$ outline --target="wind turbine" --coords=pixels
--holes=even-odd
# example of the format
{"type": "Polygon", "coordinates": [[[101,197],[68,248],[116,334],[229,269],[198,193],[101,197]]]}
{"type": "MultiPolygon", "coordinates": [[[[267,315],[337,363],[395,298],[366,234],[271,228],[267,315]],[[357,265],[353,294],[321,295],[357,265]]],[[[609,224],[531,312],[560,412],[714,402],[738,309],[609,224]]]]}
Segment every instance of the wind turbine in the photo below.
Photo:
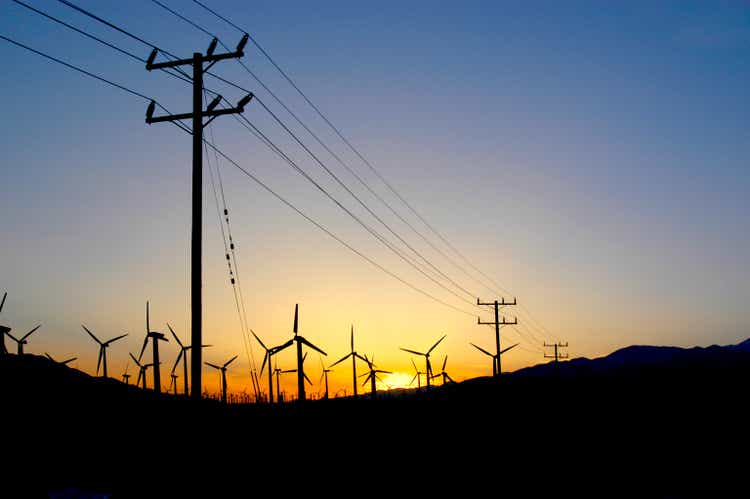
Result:
{"type": "MultiPolygon", "coordinates": [[[[487,355],[493,359],[493,376],[496,376],[498,374],[497,369],[498,362],[497,361],[497,354],[493,354],[482,348],[472,343],[470,344],[481,352],[487,355]]],[[[500,351],[500,355],[510,350],[520,343],[516,343],[500,351]]]]}
{"type": "Polygon", "coordinates": [[[125,371],[122,375],[122,381],[127,385],[129,385],[129,380],[131,376],[128,372],[129,365],[130,364],[126,363],[126,367],[125,371]]]}
{"type": "Polygon", "coordinates": [[[70,358],[59,362],[55,360],[52,356],[45,352],[45,356],[50,360],[58,364],[65,365],[75,360],[77,360],[77,357],[70,358]]]}
{"type": "Polygon", "coordinates": [[[437,377],[442,377],[442,385],[446,384],[447,380],[453,383],[455,382],[448,374],[445,370],[447,362],[447,354],[444,359],[444,361],[442,365],[441,372],[433,375],[432,377],[433,379],[437,377]]]}
{"type": "Polygon", "coordinates": [[[280,389],[280,374],[296,373],[297,369],[280,370],[277,363],[274,371],[273,371],[276,377],[277,401],[279,403],[283,402],[280,389]]]}
{"type": "Polygon", "coordinates": [[[207,362],[205,364],[218,370],[221,371],[221,377],[222,385],[221,383],[222,393],[222,402],[226,403],[227,399],[227,387],[226,372],[228,365],[232,363],[238,356],[237,354],[228,361],[220,367],[220,366],[207,362]]]}
{"type": "Polygon", "coordinates": [[[417,355],[425,357],[426,365],[426,385],[428,389],[430,386],[430,378],[432,374],[430,359],[430,354],[434,349],[447,335],[443,335],[426,353],[419,352],[417,351],[404,348],[400,348],[401,350],[417,355]]]}
{"type": "Polygon", "coordinates": [[[158,343],[160,341],[168,341],[164,334],[156,331],[151,331],[150,327],[149,312],[149,303],[147,300],[146,307],[146,336],[139,356],[139,360],[141,359],[150,337],[152,341],[153,352],[152,363],[154,367],[154,390],[157,394],[161,392],[160,375],[160,365],[158,343]]]}
{"type": "Polygon", "coordinates": [[[427,373],[420,372],[417,367],[413,360],[414,359],[410,359],[415,370],[415,375],[412,379],[409,384],[411,386],[416,379],[418,383],[418,389],[421,389],[421,375],[427,373]]]}
{"type": "Polygon", "coordinates": [[[327,356],[325,352],[298,334],[298,304],[295,304],[295,310],[293,330],[294,334],[293,341],[295,341],[297,345],[297,362],[298,396],[298,401],[302,403],[305,399],[305,389],[304,384],[306,376],[305,377],[303,365],[304,361],[302,350],[302,345],[304,344],[324,355],[327,356]]]}
{"type": "MultiPolygon", "coordinates": [[[[375,369],[376,365],[374,363],[374,355],[372,361],[367,360],[369,372],[362,375],[363,376],[368,375],[364,382],[362,384],[364,387],[369,380],[371,384],[371,398],[374,399],[376,398],[376,381],[383,381],[376,375],[380,373],[385,374],[392,374],[392,372],[383,370],[375,369]]],[[[364,359],[367,359],[366,355],[364,359]]]]}
{"type": "Polygon", "coordinates": [[[147,389],[147,385],[146,374],[148,368],[153,366],[153,364],[141,364],[140,360],[135,357],[132,353],[129,353],[130,356],[134,361],[139,368],[139,373],[135,385],[138,386],[142,379],[142,387],[144,390],[147,389]]]}
{"type": "Polygon", "coordinates": [[[127,333],[116,337],[106,341],[107,342],[102,342],[84,325],[82,325],[83,329],[98,343],[100,347],[96,373],[98,374],[100,366],[103,361],[103,377],[107,379],[107,366],[106,349],[114,342],[128,335],[127,333]]]}
{"type": "MultiPolygon", "coordinates": [[[[274,347],[268,348],[265,345],[251,328],[250,331],[261,346],[264,349],[265,353],[261,369],[262,373],[267,361],[268,365],[269,400],[269,403],[273,403],[273,375],[271,362],[273,355],[283,350],[292,345],[293,340],[288,341],[282,345],[274,347]]],[[[277,387],[278,389],[278,374],[277,376],[277,387]]],[[[279,393],[277,388],[277,398],[279,393]]]]}
{"type": "Polygon", "coordinates": [[[20,356],[24,355],[24,345],[28,343],[27,338],[37,330],[41,327],[41,324],[35,327],[19,339],[10,334],[10,329],[4,333],[17,343],[17,354],[20,356]]]}
{"type": "MultiPolygon", "coordinates": [[[[5,337],[11,330],[11,328],[6,326],[0,325],[0,342],[2,345],[2,350],[0,353],[2,356],[8,353],[5,343],[5,337]]],[[[5,292],[1,302],[0,300],[0,313],[1,313],[5,303],[7,296],[7,292],[5,292]]]]}
{"type": "Polygon", "coordinates": [[[356,398],[357,394],[357,389],[358,384],[357,380],[356,363],[357,358],[367,363],[367,360],[355,351],[354,346],[354,339],[353,324],[351,327],[351,334],[350,339],[351,347],[351,351],[339,360],[334,363],[329,367],[333,367],[338,364],[350,357],[352,358],[353,380],[353,393],[356,398]]]}
{"type": "MultiPolygon", "coordinates": [[[[184,392],[187,396],[188,392],[188,364],[187,351],[191,349],[192,345],[184,346],[180,340],[169,323],[167,323],[168,328],[172,334],[175,340],[180,347],[180,350],[171,372],[174,373],[175,370],[181,359],[183,360],[183,366],[184,392]]],[[[201,345],[201,348],[211,347],[213,345],[201,345]]]]}
{"type": "Polygon", "coordinates": [[[179,394],[177,392],[177,385],[176,381],[179,376],[174,373],[174,371],[172,371],[170,375],[171,379],[171,383],[167,391],[168,393],[170,389],[174,388],[173,394],[175,395],[179,394]]]}
{"type": "Polygon", "coordinates": [[[321,377],[319,381],[319,385],[325,379],[325,388],[324,399],[327,400],[329,399],[329,392],[328,373],[332,371],[332,369],[326,369],[321,356],[320,360],[322,371],[321,377]]]}

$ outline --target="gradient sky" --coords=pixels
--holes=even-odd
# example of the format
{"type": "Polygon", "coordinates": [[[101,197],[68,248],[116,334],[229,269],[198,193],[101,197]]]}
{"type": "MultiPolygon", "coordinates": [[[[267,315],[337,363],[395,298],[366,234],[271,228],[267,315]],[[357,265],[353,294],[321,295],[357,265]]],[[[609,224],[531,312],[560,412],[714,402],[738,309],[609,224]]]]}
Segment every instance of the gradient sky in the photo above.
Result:
{"type": "MultiPolygon", "coordinates": [[[[632,343],[683,345],[736,343],[750,332],[746,303],[750,300],[748,206],[750,142],[750,7],[747,2],[377,2],[256,2],[211,0],[207,3],[250,32],[409,201],[472,261],[521,301],[527,310],[506,310],[525,325],[520,334],[509,329],[505,340],[523,342],[503,363],[510,370],[543,361],[535,340],[568,340],[572,356],[598,356],[632,343]]],[[[61,67],[0,40],[5,77],[0,194],[0,291],[10,292],[1,320],[19,333],[43,322],[26,350],[79,357],[78,368],[92,371],[98,350],[79,327],[82,322],[105,338],[129,331],[130,336],[109,351],[112,375],[124,370],[127,351],[136,351],[142,339],[144,304],[150,298],[155,329],[170,321],[184,339],[189,339],[190,137],[173,126],[144,124],[146,102],[61,67]]],[[[374,355],[383,369],[410,372],[409,356],[397,347],[423,349],[447,333],[435,356],[449,355],[448,370],[456,380],[489,373],[490,365],[468,342],[492,347],[493,331],[408,289],[347,251],[224,162],[221,166],[238,254],[249,325],[268,343],[280,343],[290,337],[294,303],[301,303],[301,333],[329,352],[328,363],[347,353],[349,324],[355,324],[358,350],[374,355]]],[[[232,158],[374,260],[442,299],[476,313],[396,258],[227,116],[215,122],[216,143],[232,158]]],[[[189,110],[190,88],[7,1],[0,6],[0,33],[147,94],[175,112],[189,110]]],[[[230,373],[230,390],[249,389],[248,360],[227,276],[219,227],[207,176],[205,200],[205,340],[217,346],[205,352],[206,360],[219,363],[240,353],[230,373]]],[[[148,1],[102,2],[79,0],[79,4],[172,52],[186,56],[206,48],[211,39],[148,1]]],[[[406,211],[289,86],[253,46],[244,61],[362,176],[405,215],[406,211]]],[[[298,127],[293,127],[308,145],[371,206],[443,270],[486,301],[495,298],[440,257],[389,214],[298,127]]],[[[245,115],[355,212],[367,217],[254,102],[245,115]]],[[[50,0],[28,2],[146,58],[149,49],[50,0]]],[[[164,1],[233,45],[241,35],[187,0],[164,1]]],[[[292,121],[235,62],[217,64],[216,72],[254,91],[290,125],[292,121]]],[[[332,373],[333,390],[349,384],[349,364],[332,373]]],[[[208,78],[206,84],[235,101],[243,94],[208,78]]],[[[167,381],[175,347],[169,344],[162,372],[167,381]]],[[[307,364],[314,382],[320,377],[317,355],[307,364]]],[[[218,376],[206,370],[207,388],[216,389],[218,376]]],[[[280,357],[281,368],[293,368],[291,352],[280,357]]]]}

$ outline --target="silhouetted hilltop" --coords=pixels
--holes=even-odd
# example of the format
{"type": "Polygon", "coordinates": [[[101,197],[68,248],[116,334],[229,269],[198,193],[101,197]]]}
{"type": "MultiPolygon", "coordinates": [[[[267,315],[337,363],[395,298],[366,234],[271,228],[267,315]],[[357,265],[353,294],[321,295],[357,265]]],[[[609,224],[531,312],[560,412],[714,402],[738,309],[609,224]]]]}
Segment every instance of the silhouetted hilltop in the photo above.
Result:
{"type": "Polygon", "coordinates": [[[510,377],[525,377],[550,376],[573,377],[600,376],[639,376],[657,369],[665,374],[688,371],[693,375],[703,375],[722,370],[743,369],[749,359],[745,354],[750,353],[750,338],[736,345],[683,348],[670,346],[633,345],[617,350],[606,356],[593,359],[582,357],[560,362],[556,365],[552,362],[521,369],[509,374],[510,377]]]}
{"type": "Polygon", "coordinates": [[[276,406],[262,404],[226,405],[210,400],[195,403],[181,396],[160,395],[115,381],[97,378],[34,355],[0,358],[0,398],[7,436],[3,449],[9,457],[7,497],[48,497],[48,491],[71,487],[93,492],[114,492],[114,497],[229,497],[275,491],[279,496],[325,491],[333,479],[336,486],[368,479],[368,487],[393,490],[387,469],[430,478],[418,487],[440,493],[448,483],[465,488],[465,476],[501,474],[515,478],[546,465],[565,475],[567,484],[588,484],[592,476],[626,484],[662,483],[662,489],[639,489],[631,497],[681,497],[691,482],[684,477],[699,464],[704,477],[710,464],[721,463],[727,471],[748,446],[745,426],[747,382],[750,378],[750,340],[737,345],[696,348],[630,346],[596,359],[580,358],[530,367],[496,378],[484,377],[424,390],[395,390],[372,401],[368,396],[276,406]]]}

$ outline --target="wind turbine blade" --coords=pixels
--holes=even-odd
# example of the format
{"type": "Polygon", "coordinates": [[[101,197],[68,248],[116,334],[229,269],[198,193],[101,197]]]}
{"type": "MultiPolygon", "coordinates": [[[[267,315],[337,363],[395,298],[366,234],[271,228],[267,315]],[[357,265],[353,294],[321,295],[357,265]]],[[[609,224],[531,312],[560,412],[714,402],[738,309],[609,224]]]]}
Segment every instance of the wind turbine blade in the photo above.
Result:
{"type": "Polygon", "coordinates": [[[351,338],[350,336],[351,342],[351,352],[354,352],[354,336],[353,325],[351,325],[351,338]]]}
{"type": "Polygon", "coordinates": [[[270,353],[267,349],[266,351],[263,360],[262,365],[260,370],[261,372],[262,373],[264,369],[266,361],[269,359],[270,353]]]}
{"type": "Polygon", "coordinates": [[[338,364],[349,358],[352,354],[353,353],[348,353],[350,354],[347,354],[343,357],[334,363],[329,366],[329,367],[333,367],[338,364]]]}
{"type": "Polygon", "coordinates": [[[205,364],[218,370],[222,370],[220,369],[222,368],[217,365],[207,362],[205,362],[205,364]]]}
{"type": "Polygon", "coordinates": [[[102,343],[86,326],[82,324],[82,327],[97,343],[101,345],[102,343]]]}
{"type": "Polygon", "coordinates": [[[2,300],[0,303],[0,312],[2,312],[3,307],[7,297],[7,292],[5,292],[3,296],[2,300]]]}
{"type": "Polygon", "coordinates": [[[414,355],[424,356],[425,354],[417,351],[404,348],[400,348],[400,350],[405,351],[409,353],[416,354],[414,355]]]}
{"type": "Polygon", "coordinates": [[[143,358],[142,357],[144,353],[147,346],[148,340],[148,336],[146,336],[143,343],[142,348],[139,354],[139,360],[143,358]]]}
{"type": "Polygon", "coordinates": [[[295,311],[294,320],[293,331],[295,335],[295,337],[298,333],[298,304],[295,304],[295,311]]]}
{"type": "Polygon", "coordinates": [[[383,370],[377,370],[373,372],[384,374],[392,374],[392,372],[391,371],[383,370]]]}
{"type": "Polygon", "coordinates": [[[20,340],[18,339],[9,332],[9,330],[4,333],[6,334],[13,340],[18,343],[20,340]]]}
{"type": "Polygon", "coordinates": [[[235,356],[225,363],[223,366],[225,368],[235,360],[238,358],[238,355],[235,355],[235,356]]]}
{"type": "Polygon", "coordinates": [[[448,379],[450,382],[455,383],[455,382],[447,373],[445,374],[448,379]]]}
{"type": "Polygon", "coordinates": [[[519,345],[521,343],[517,343],[515,344],[510,346],[506,348],[501,350],[500,353],[501,354],[506,352],[519,345]]]}
{"type": "Polygon", "coordinates": [[[276,355],[275,354],[287,348],[293,344],[294,340],[288,340],[287,342],[279,346],[272,348],[272,354],[276,355]]]}
{"type": "Polygon", "coordinates": [[[437,347],[437,345],[448,335],[443,335],[443,337],[442,337],[429,349],[427,353],[431,353],[433,349],[437,347]]]}
{"type": "Polygon", "coordinates": [[[448,356],[446,355],[444,359],[444,361],[442,365],[442,371],[445,371],[448,356]]]}
{"type": "Polygon", "coordinates": [[[288,370],[282,370],[279,372],[284,373],[292,373],[297,372],[297,369],[290,369],[288,370]]]}
{"type": "Polygon", "coordinates": [[[495,356],[486,350],[472,343],[470,343],[471,345],[483,353],[491,357],[493,357],[495,356]]]}
{"type": "Polygon", "coordinates": [[[107,345],[108,345],[118,340],[127,336],[128,336],[127,332],[126,334],[121,335],[111,339],[104,343],[107,345]]]}
{"type": "Polygon", "coordinates": [[[130,356],[136,364],[137,365],[140,367],[141,365],[138,359],[136,359],[134,355],[131,353],[129,353],[130,356]]]}
{"type": "Polygon", "coordinates": [[[144,369],[142,366],[141,369],[139,371],[138,378],[137,376],[136,386],[140,385],[140,382],[144,373],[144,369]]]}
{"type": "Polygon", "coordinates": [[[42,326],[39,324],[20,339],[20,341],[24,341],[27,338],[42,326]]]}
{"type": "Polygon", "coordinates": [[[359,353],[354,353],[355,357],[356,357],[365,362],[369,365],[369,361],[364,357],[358,354],[359,353]]]}
{"type": "Polygon", "coordinates": [[[411,386],[417,378],[418,374],[415,374],[415,375],[412,379],[409,384],[409,386],[411,386]]]}
{"type": "Polygon", "coordinates": [[[54,362],[57,362],[46,352],[43,354],[50,360],[54,362]]]}
{"type": "Polygon", "coordinates": [[[171,371],[171,373],[174,373],[185,351],[184,349],[180,349],[180,350],[177,357],[175,362],[171,371]]]}
{"type": "Polygon", "coordinates": [[[264,350],[268,351],[268,349],[265,345],[255,333],[251,328],[250,331],[251,333],[262,347],[264,350]]]}
{"type": "Polygon", "coordinates": [[[61,362],[61,364],[66,365],[69,363],[74,361],[77,360],[77,357],[73,357],[65,360],[61,362]]]}
{"type": "Polygon", "coordinates": [[[302,358],[302,362],[304,363],[308,354],[308,352],[305,352],[302,358]]]}
{"type": "Polygon", "coordinates": [[[168,328],[173,336],[175,340],[179,345],[182,348],[184,348],[184,346],[179,339],[173,329],[169,323],[167,323],[168,328]]]}
{"type": "Polygon", "coordinates": [[[306,373],[303,372],[303,375],[304,379],[309,383],[307,384],[313,385],[312,381],[309,378],[306,373]]]}
{"type": "Polygon", "coordinates": [[[303,337],[300,336],[299,339],[302,343],[324,355],[327,356],[327,353],[326,353],[321,349],[314,345],[303,337]]]}
{"type": "Polygon", "coordinates": [[[100,368],[102,357],[104,353],[104,346],[100,347],[100,350],[97,363],[96,374],[98,375],[100,368]]]}
{"type": "Polygon", "coordinates": [[[149,301],[147,301],[146,306],[146,330],[147,336],[150,331],[152,331],[150,329],[149,310],[149,301]]]}
{"type": "Polygon", "coordinates": [[[413,366],[416,372],[419,372],[417,367],[415,363],[414,362],[413,358],[411,359],[410,359],[413,366]]]}
{"type": "Polygon", "coordinates": [[[362,384],[362,386],[364,386],[369,382],[371,377],[374,374],[370,373],[369,374],[367,378],[366,378],[362,384]]]}

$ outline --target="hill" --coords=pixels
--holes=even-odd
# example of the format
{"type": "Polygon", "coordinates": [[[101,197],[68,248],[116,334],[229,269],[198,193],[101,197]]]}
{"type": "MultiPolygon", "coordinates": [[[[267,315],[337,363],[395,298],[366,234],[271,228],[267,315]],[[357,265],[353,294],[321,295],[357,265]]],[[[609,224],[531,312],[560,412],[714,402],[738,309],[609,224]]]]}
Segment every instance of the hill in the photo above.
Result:
{"type": "Polygon", "coordinates": [[[284,495],[327,491],[332,486],[367,484],[367,490],[405,493],[409,490],[445,492],[444,487],[469,487],[469,477],[481,477],[491,483],[495,476],[532,478],[536,470],[551,467],[571,484],[584,485],[594,478],[642,487],[645,482],[660,484],[656,496],[679,496],[690,489],[685,477],[699,469],[703,478],[718,463],[726,473],[739,463],[733,456],[747,448],[744,401],[750,372],[750,354],[747,341],[735,346],[682,349],[671,347],[631,346],[604,357],[534,366],[497,378],[479,378],[426,391],[404,391],[374,400],[337,399],[271,407],[257,404],[228,406],[209,400],[195,403],[182,397],[155,394],[111,380],[95,378],[36,356],[7,356],[0,360],[0,391],[2,395],[6,489],[12,497],[48,497],[50,491],[94,491],[118,497],[223,497],[268,492],[284,495]],[[418,483],[405,478],[420,476],[427,481],[418,483]]]}

